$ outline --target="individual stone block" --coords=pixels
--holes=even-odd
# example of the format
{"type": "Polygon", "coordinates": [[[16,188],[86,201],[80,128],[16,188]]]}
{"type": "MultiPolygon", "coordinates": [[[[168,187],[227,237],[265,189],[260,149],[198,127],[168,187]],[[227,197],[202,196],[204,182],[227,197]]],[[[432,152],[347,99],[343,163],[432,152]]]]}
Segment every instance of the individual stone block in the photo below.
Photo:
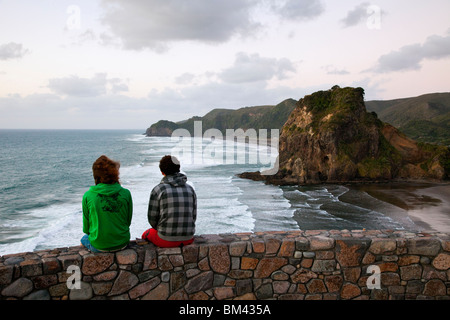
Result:
{"type": "Polygon", "coordinates": [[[97,253],[95,254],[90,254],[83,257],[82,273],[85,275],[92,275],[100,273],[106,270],[113,264],[114,260],[114,253],[97,253]]]}
{"type": "Polygon", "coordinates": [[[265,250],[265,244],[263,240],[261,239],[252,239],[251,244],[252,242],[252,246],[253,252],[258,253],[263,253],[265,250]]]}
{"type": "Polygon", "coordinates": [[[331,272],[335,270],[336,266],[336,261],[334,260],[314,260],[314,262],[311,269],[314,272],[331,272]]]}
{"type": "Polygon", "coordinates": [[[419,265],[415,264],[413,265],[412,265],[400,267],[400,271],[401,279],[404,280],[414,280],[421,279],[422,275],[422,267],[419,265]]]}
{"type": "Polygon", "coordinates": [[[95,295],[105,295],[109,293],[112,287],[113,283],[111,282],[96,282],[91,284],[93,291],[95,295]]]}
{"type": "Polygon", "coordinates": [[[213,284],[214,274],[212,271],[206,271],[188,280],[187,285],[186,283],[185,289],[188,294],[191,294],[200,291],[204,291],[209,289],[212,288],[213,284]]]}
{"type": "Polygon", "coordinates": [[[159,255],[157,259],[158,263],[158,268],[162,271],[172,270],[173,268],[173,266],[170,261],[168,256],[166,255],[159,255]]]}
{"type": "Polygon", "coordinates": [[[52,298],[47,290],[38,290],[40,291],[36,291],[23,298],[23,300],[49,300],[52,298]]]}
{"type": "Polygon", "coordinates": [[[427,296],[434,296],[432,297],[439,296],[443,296],[447,294],[446,286],[445,285],[441,280],[438,280],[434,279],[436,280],[431,280],[426,283],[424,289],[423,294],[427,296]]]}
{"type": "Polygon", "coordinates": [[[239,257],[243,256],[247,248],[247,242],[241,241],[237,242],[234,242],[230,244],[229,254],[233,257],[239,257]]]}
{"type": "Polygon", "coordinates": [[[440,242],[438,239],[430,238],[418,238],[414,239],[409,239],[407,242],[408,253],[411,254],[430,256],[434,256],[437,255],[440,249],[440,242]]]}
{"type": "MultiPolygon", "coordinates": [[[[278,256],[283,257],[292,257],[294,253],[295,249],[295,240],[293,239],[286,239],[284,240],[283,240],[280,248],[278,254],[278,256]]],[[[267,246],[266,249],[267,251],[267,246]]]]}
{"type": "Polygon", "coordinates": [[[296,239],[295,237],[296,246],[296,250],[302,251],[306,251],[309,250],[309,242],[308,238],[302,237],[297,237],[296,239]]]}
{"type": "Polygon", "coordinates": [[[71,289],[69,295],[69,299],[72,300],[88,300],[92,298],[93,296],[93,290],[90,284],[82,281],[80,284],[80,289],[71,289]]]}
{"type": "Polygon", "coordinates": [[[269,283],[267,284],[263,284],[260,288],[256,290],[255,294],[257,298],[259,300],[271,298],[273,295],[273,289],[271,284],[269,283]]]}
{"type": "Polygon", "coordinates": [[[303,269],[303,268],[298,270],[293,274],[291,275],[291,279],[293,283],[306,283],[311,279],[317,278],[318,276],[317,274],[307,269],[303,269]]]}
{"type": "Polygon", "coordinates": [[[33,277],[32,280],[34,284],[35,289],[45,289],[49,287],[58,283],[57,275],[55,274],[53,275],[45,275],[33,277]]]}
{"type": "Polygon", "coordinates": [[[113,286],[108,296],[120,295],[121,294],[128,291],[136,285],[139,281],[138,277],[132,273],[127,271],[126,271],[121,270],[119,274],[113,285],[113,286]]]}
{"type": "Polygon", "coordinates": [[[258,264],[259,263],[259,259],[248,257],[242,257],[241,260],[241,269],[244,270],[254,270],[258,264]]]}
{"type": "Polygon", "coordinates": [[[240,280],[236,280],[236,295],[239,296],[249,293],[252,293],[253,286],[252,281],[251,279],[242,279],[240,280]]]}
{"type": "Polygon", "coordinates": [[[373,253],[374,254],[382,254],[395,251],[397,244],[395,240],[389,239],[384,239],[377,238],[373,239],[369,248],[369,251],[373,253]]]}
{"type": "Polygon", "coordinates": [[[156,288],[152,290],[143,297],[142,296],[142,300],[166,300],[169,296],[169,284],[164,282],[159,284],[156,288]]]}
{"type": "Polygon", "coordinates": [[[145,251],[143,268],[144,271],[151,269],[156,269],[158,265],[156,250],[153,248],[149,249],[148,249],[145,251]]]}
{"type": "Polygon", "coordinates": [[[199,262],[198,261],[198,254],[199,250],[197,246],[191,245],[187,245],[189,246],[184,246],[182,250],[183,257],[186,264],[199,262]]]}
{"type": "Polygon", "coordinates": [[[167,300],[188,300],[189,298],[189,297],[185,291],[186,290],[180,289],[171,295],[167,300]]]}
{"type": "Polygon", "coordinates": [[[332,238],[327,237],[323,236],[315,236],[310,238],[310,246],[309,250],[313,251],[320,250],[328,250],[334,248],[335,242],[336,241],[332,238]]]}
{"type": "Polygon", "coordinates": [[[213,291],[214,297],[218,300],[223,300],[231,298],[235,296],[233,289],[234,288],[228,287],[216,287],[218,288],[214,288],[213,291]]]}
{"type": "Polygon", "coordinates": [[[323,281],[324,280],[318,279],[313,279],[306,285],[309,293],[323,293],[327,292],[327,290],[323,281]]]}
{"type": "Polygon", "coordinates": [[[272,285],[273,285],[273,290],[275,294],[282,294],[287,293],[290,286],[290,282],[288,281],[274,281],[272,285]]]}
{"type": "Polygon", "coordinates": [[[96,281],[108,281],[112,280],[116,277],[118,272],[116,271],[108,271],[101,273],[94,276],[93,279],[96,281]]]}
{"type": "Polygon", "coordinates": [[[10,265],[8,266],[0,266],[0,285],[7,285],[11,283],[13,277],[14,267],[15,266],[10,265]]]}
{"type": "Polygon", "coordinates": [[[135,264],[137,261],[138,257],[136,251],[135,251],[131,249],[127,249],[117,252],[116,255],[117,263],[121,265],[128,265],[135,264]]]}
{"type": "Polygon", "coordinates": [[[228,273],[230,269],[231,263],[230,257],[228,251],[228,247],[225,245],[215,245],[217,246],[212,246],[209,250],[209,259],[212,270],[218,273],[224,274],[228,273]]]}
{"type": "Polygon", "coordinates": [[[340,291],[341,287],[343,283],[343,279],[342,276],[338,275],[333,275],[331,276],[326,276],[324,280],[326,286],[328,290],[328,292],[336,292],[340,291]]]}
{"type": "Polygon", "coordinates": [[[270,255],[271,254],[276,254],[280,248],[281,244],[281,240],[273,237],[266,237],[265,240],[266,254],[270,255]]]}
{"type": "Polygon", "coordinates": [[[42,275],[42,262],[39,260],[26,260],[20,263],[21,273],[23,277],[30,277],[35,276],[42,275]]]}
{"type": "Polygon", "coordinates": [[[342,267],[346,267],[359,266],[366,251],[370,243],[370,240],[358,240],[344,239],[346,240],[340,239],[342,240],[336,240],[336,258],[339,263],[342,267]]]}
{"type": "Polygon", "coordinates": [[[19,278],[11,284],[2,290],[1,293],[3,296],[12,297],[22,298],[23,297],[30,293],[33,289],[33,282],[30,280],[26,278],[19,278]]]}
{"type": "Polygon", "coordinates": [[[361,268],[357,267],[351,267],[349,268],[344,268],[343,271],[344,279],[348,282],[357,283],[361,275],[361,268]]]}
{"type": "Polygon", "coordinates": [[[80,255],[76,254],[72,254],[70,255],[66,255],[58,256],[57,259],[61,262],[63,270],[67,270],[68,267],[72,265],[81,267],[81,263],[82,259],[80,255]]]}
{"type": "Polygon", "coordinates": [[[150,280],[140,284],[135,287],[129,291],[130,300],[131,299],[135,299],[139,297],[143,296],[153,289],[157,287],[161,282],[161,280],[157,277],[155,277],[150,280]]]}
{"type": "Polygon", "coordinates": [[[398,266],[405,266],[419,263],[420,259],[420,256],[414,255],[402,255],[404,256],[400,256],[398,262],[398,266]]]}
{"type": "Polygon", "coordinates": [[[61,297],[67,295],[69,292],[69,290],[66,283],[62,283],[52,286],[48,289],[51,296],[54,297],[61,297]]]}
{"type": "Polygon", "coordinates": [[[432,264],[436,269],[441,270],[448,270],[450,267],[450,254],[442,253],[437,256],[437,257],[433,259],[432,264]]]}
{"type": "Polygon", "coordinates": [[[182,255],[175,254],[177,255],[171,255],[169,256],[169,260],[174,267],[184,266],[184,260],[182,255]]]}
{"type": "Polygon", "coordinates": [[[254,276],[256,278],[265,278],[269,277],[272,273],[273,272],[279,269],[283,266],[287,264],[287,259],[283,258],[264,258],[259,261],[259,262],[255,271],[254,276]]]}
{"type": "Polygon", "coordinates": [[[43,258],[42,261],[43,270],[43,274],[54,274],[60,271],[61,271],[61,265],[58,259],[54,258],[43,258]]]}
{"type": "Polygon", "coordinates": [[[345,283],[342,288],[340,294],[341,298],[344,299],[352,299],[360,295],[361,294],[361,290],[360,289],[357,285],[350,283],[345,283]]]}

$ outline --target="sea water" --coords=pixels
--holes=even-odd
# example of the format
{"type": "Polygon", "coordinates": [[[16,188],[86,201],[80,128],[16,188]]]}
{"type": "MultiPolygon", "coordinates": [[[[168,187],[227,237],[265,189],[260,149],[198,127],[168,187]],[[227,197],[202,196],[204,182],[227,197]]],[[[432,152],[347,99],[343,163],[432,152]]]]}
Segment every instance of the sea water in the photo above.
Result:
{"type": "MultiPolygon", "coordinates": [[[[133,217],[130,229],[132,239],[139,238],[148,227],[147,213],[150,191],[162,178],[158,165],[162,156],[173,153],[178,142],[170,137],[147,137],[138,131],[116,130],[0,130],[0,255],[60,247],[79,245],[82,235],[82,215],[81,200],[83,195],[94,182],[92,175],[92,164],[102,154],[121,162],[120,179],[122,186],[130,190],[133,198],[133,217]]],[[[207,153],[201,155],[201,161],[193,161],[193,154],[185,153],[180,155],[181,168],[196,191],[198,198],[198,215],[195,234],[207,234],[285,230],[386,228],[395,229],[412,228],[412,222],[403,216],[390,216],[378,210],[382,203],[362,192],[338,185],[324,185],[304,187],[281,187],[238,178],[237,173],[260,170],[261,164],[237,160],[243,154],[236,154],[234,163],[226,163],[207,153]]],[[[278,154],[265,145],[247,145],[245,149],[247,154],[267,152],[273,158],[278,154]]],[[[222,141],[215,141],[219,148],[222,141]]]]}

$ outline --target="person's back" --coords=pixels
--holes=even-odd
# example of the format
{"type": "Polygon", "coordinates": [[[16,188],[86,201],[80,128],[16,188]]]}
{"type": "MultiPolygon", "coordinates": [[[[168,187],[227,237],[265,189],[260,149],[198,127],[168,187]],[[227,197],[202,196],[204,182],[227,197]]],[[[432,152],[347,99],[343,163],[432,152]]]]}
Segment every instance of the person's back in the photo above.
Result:
{"type": "Polygon", "coordinates": [[[158,246],[165,247],[173,247],[192,243],[195,232],[195,224],[197,213],[197,197],[194,188],[187,183],[187,177],[179,171],[180,166],[176,159],[170,156],[164,156],[160,162],[160,169],[164,176],[160,183],[151,191],[148,209],[148,220],[152,228],[144,232],[142,238],[149,240],[158,246]]]}
{"type": "Polygon", "coordinates": [[[118,181],[118,170],[119,164],[102,155],[93,165],[94,177],[96,185],[91,187],[84,195],[82,200],[83,216],[83,231],[86,235],[81,240],[82,244],[92,251],[112,251],[120,249],[124,247],[129,243],[130,237],[130,232],[129,228],[131,223],[133,207],[131,194],[129,190],[122,187],[118,181]]]}

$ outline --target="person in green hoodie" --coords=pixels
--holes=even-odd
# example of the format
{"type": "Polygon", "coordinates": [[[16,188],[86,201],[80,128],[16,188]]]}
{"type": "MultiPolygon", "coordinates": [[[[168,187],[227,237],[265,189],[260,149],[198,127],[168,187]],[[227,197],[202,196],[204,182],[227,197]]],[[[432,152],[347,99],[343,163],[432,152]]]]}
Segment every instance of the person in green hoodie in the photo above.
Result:
{"type": "Polygon", "coordinates": [[[112,160],[103,155],[94,162],[92,169],[95,182],[95,186],[91,186],[89,190],[84,194],[82,201],[83,223],[83,231],[85,234],[81,239],[81,243],[92,252],[108,252],[120,250],[126,247],[130,240],[130,226],[132,219],[133,207],[131,194],[129,190],[122,187],[119,182],[119,173],[120,163],[112,160]]]}

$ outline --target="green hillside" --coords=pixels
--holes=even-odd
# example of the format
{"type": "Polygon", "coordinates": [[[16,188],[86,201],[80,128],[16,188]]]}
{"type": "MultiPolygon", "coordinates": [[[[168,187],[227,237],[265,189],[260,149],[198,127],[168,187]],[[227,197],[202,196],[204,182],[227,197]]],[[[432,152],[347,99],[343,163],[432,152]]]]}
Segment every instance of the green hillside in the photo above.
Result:
{"type": "Polygon", "coordinates": [[[146,132],[147,136],[170,136],[173,131],[178,128],[187,129],[193,136],[194,130],[194,121],[202,121],[202,126],[203,132],[210,128],[214,128],[220,130],[224,136],[227,129],[242,129],[246,130],[251,128],[256,130],[263,129],[269,130],[268,134],[270,135],[270,129],[281,129],[292,111],[295,107],[296,101],[292,99],[288,99],[275,106],[271,105],[247,107],[235,110],[231,109],[214,109],[202,117],[197,116],[180,122],[174,122],[162,120],[152,125],[146,132]]]}
{"type": "Polygon", "coordinates": [[[390,100],[386,101],[369,101],[365,102],[367,110],[376,112],[381,120],[390,124],[398,128],[407,135],[413,139],[422,142],[434,143],[446,145],[450,145],[450,93],[433,93],[410,98],[390,100]]]}

